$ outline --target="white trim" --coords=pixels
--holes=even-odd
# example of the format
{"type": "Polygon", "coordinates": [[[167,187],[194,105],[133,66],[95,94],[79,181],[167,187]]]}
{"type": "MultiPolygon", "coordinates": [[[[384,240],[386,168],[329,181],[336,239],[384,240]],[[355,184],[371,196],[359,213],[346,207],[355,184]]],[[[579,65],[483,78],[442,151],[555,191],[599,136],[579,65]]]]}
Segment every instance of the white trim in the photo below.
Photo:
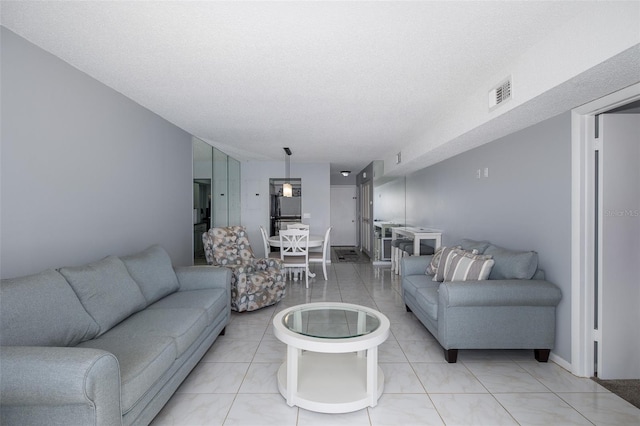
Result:
{"type": "MultiPolygon", "coordinates": [[[[640,99],[640,82],[626,88],[581,106],[572,110],[572,197],[571,201],[572,209],[571,278],[572,308],[571,321],[572,351],[570,371],[577,376],[586,377],[593,375],[593,344],[594,338],[592,309],[594,286],[592,262],[594,250],[593,226],[594,222],[593,190],[594,174],[593,164],[594,152],[593,141],[595,115],[640,99]]],[[[555,362],[561,365],[559,361],[554,359],[555,362]]]]}
{"type": "Polygon", "coordinates": [[[568,371],[571,371],[571,363],[570,363],[552,352],[551,351],[549,358],[549,360],[558,365],[564,369],[568,371]]]}

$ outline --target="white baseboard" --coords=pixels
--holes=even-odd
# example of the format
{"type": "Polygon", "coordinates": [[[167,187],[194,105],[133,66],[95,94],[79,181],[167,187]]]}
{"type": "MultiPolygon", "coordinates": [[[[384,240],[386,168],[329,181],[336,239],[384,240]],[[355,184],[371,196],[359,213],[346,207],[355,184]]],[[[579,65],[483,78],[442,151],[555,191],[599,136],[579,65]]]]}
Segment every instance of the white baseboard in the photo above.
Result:
{"type": "Polygon", "coordinates": [[[572,371],[572,367],[570,363],[565,360],[552,352],[551,351],[549,358],[550,360],[561,367],[570,372],[572,371]]]}

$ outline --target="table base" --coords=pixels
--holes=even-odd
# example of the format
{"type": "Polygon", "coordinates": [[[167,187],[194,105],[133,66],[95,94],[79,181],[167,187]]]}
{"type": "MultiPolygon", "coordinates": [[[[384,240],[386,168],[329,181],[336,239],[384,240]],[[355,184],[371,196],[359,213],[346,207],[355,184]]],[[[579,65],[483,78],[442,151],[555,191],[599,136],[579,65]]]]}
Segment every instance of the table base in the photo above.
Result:
{"type": "MultiPolygon", "coordinates": [[[[288,403],[311,411],[327,413],[343,413],[355,411],[371,406],[375,406],[383,391],[384,385],[384,375],[382,369],[376,365],[377,371],[377,387],[375,396],[367,394],[367,358],[353,353],[323,353],[304,351],[298,358],[298,371],[297,390],[288,403]]],[[[285,361],[279,369],[277,374],[278,390],[287,399],[287,364],[285,361]]]]}

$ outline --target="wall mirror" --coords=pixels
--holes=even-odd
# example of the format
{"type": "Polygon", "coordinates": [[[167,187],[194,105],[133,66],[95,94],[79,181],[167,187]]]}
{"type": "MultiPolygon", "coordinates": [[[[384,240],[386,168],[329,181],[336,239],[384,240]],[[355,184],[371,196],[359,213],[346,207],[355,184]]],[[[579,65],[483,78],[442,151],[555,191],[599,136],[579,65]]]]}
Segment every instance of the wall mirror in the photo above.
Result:
{"type": "Polygon", "coordinates": [[[233,225],[240,225],[241,218],[240,167],[240,162],[198,138],[193,138],[193,219],[194,233],[193,238],[194,264],[206,263],[202,238],[202,234],[212,227],[221,227],[233,225]]]}

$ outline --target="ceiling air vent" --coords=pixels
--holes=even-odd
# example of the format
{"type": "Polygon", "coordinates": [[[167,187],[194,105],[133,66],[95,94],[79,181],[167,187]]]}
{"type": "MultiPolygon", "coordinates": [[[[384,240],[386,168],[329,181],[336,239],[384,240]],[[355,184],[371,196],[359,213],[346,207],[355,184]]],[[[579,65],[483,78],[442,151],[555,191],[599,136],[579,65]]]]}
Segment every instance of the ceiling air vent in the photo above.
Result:
{"type": "Polygon", "coordinates": [[[503,81],[489,92],[489,109],[490,111],[494,109],[505,102],[511,99],[512,93],[512,86],[511,77],[509,77],[503,81]]]}

